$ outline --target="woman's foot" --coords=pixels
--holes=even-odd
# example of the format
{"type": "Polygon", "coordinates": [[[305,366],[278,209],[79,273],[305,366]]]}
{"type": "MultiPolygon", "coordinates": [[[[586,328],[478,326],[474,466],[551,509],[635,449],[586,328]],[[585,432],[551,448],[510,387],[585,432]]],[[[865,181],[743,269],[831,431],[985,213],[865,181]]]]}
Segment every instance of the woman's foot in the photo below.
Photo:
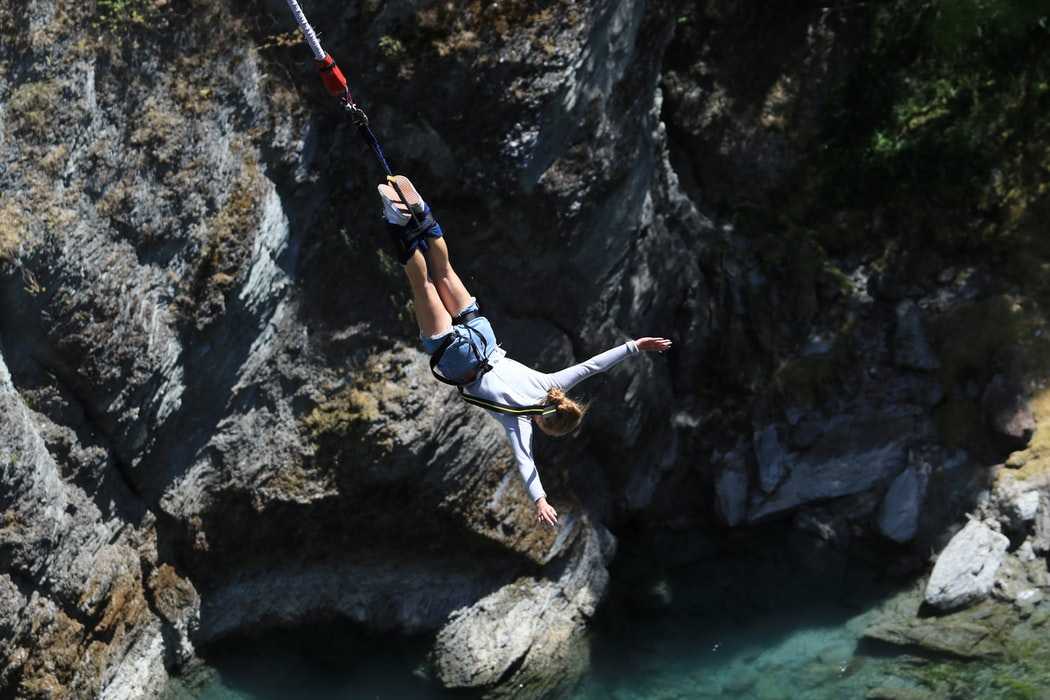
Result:
{"type": "Polygon", "coordinates": [[[406,176],[388,176],[388,183],[378,185],[378,190],[384,205],[384,215],[389,223],[397,225],[405,225],[413,218],[423,216],[427,208],[422,198],[406,176]]]}
{"type": "Polygon", "coordinates": [[[444,234],[429,208],[407,177],[401,176],[392,176],[387,178],[390,184],[380,184],[377,188],[383,202],[384,216],[388,223],[388,230],[397,250],[399,259],[403,265],[410,259],[415,250],[426,252],[428,248],[427,238],[439,238],[444,234]]]}

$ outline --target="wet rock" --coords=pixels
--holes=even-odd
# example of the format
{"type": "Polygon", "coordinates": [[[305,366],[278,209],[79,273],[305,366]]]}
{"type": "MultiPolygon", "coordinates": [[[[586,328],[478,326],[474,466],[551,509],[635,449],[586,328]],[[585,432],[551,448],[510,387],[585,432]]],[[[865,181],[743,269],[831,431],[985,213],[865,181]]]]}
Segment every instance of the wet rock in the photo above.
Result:
{"type": "Polygon", "coordinates": [[[980,522],[973,520],[955,535],[938,557],[925,591],[925,600],[927,604],[939,610],[945,611],[967,606],[984,599],[991,593],[996,574],[1005,556],[1009,543],[1009,539],[980,522]]]}
{"type": "Polygon", "coordinates": [[[907,542],[914,538],[918,530],[920,516],[925,495],[928,472],[920,467],[910,466],[894,479],[882,502],[878,520],[880,532],[890,540],[900,543],[907,542]]]}
{"type": "Polygon", "coordinates": [[[893,347],[895,364],[901,368],[925,371],[935,370],[940,366],[926,335],[919,307],[910,299],[897,304],[893,347]]]}
{"type": "Polygon", "coordinates": [[[1007,555],[997,571],[992,591],[996,599],[1014,603],[1020,594],[1030,589],[1031,585],[1028,579],[1026,566],[1018,557],[1007,555]]]}
{"type": "Polygon", "coordinates": [[[917,687],[874,687],[863,697],[867,700],[934,700],[937,696],[929,692],[917,687]]]}
{"type": "Polygon", "coordinates": [[[913,619],[905,621],[877,623],[864,631],[863,639],[933,654],[951,656],[962,659],[994,658],[1004,655],[1004,649],[993,633],[993,628],[970,621],[913,619]]]}
{"type": "Polygon", "coordinates": [[[1029,442],[1036,428],[1036,421],[1025,399],[1023,390],[1009,381],[1002,375],[996,375],[988,385],[981,398],[981,407],[990,427],[998,434],[1009,440],[1016,450],[1029,442]]]}
{"type": "Polygon", "coordinates": [[[866,700],[934,700],[937,696],[928,691],[917,688],[913,688],[878,687],[869,690],[865,696],[866,700]]]}

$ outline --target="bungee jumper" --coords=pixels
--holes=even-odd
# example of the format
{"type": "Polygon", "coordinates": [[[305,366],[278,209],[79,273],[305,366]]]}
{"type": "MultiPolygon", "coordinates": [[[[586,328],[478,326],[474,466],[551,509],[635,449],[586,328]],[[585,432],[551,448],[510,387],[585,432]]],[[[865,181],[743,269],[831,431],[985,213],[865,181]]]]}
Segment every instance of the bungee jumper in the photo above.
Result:
{"type": "Polygon", "coordinates": [[[456,387],[464,401],[487,410],[504,428],[523,481],[536,506],[536,521],[557,527],[557,512],[548,502],[533,459],[532,440],[534,426],[550,436],[563,436],[575,431],[587,409],[568,397],[567,392],[586,378],[608,370],[630,356],[643,352],[663,352],[671,347],[671,341],[660,337],[643,337],[623,343],[583,362],[552,373],[538,372],[510,358],[498,344],[490,321],[481,313],[476,298],[470,294],[452,266],[444,233],[430,208],[407,177],[393,173],[363,111],[355,104],[344,76],[330,56],[324,52],[296,0],[287,0],[311,49],[326,87],[342,104],[377,157],[388,178],[378,188],[387,228],[410,285],[423,348],[430,356],[430,369],[437,380],[456,387]]]}

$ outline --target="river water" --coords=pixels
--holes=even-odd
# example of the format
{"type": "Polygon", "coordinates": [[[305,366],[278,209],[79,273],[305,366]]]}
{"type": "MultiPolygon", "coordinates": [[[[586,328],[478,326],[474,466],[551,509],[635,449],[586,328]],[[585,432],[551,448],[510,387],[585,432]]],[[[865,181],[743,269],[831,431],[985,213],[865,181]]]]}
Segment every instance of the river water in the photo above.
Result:
{"type": "MultiPolygon", "coordinates": [[[[901,593],[902,581],[888,578],[880,569],[801,548],[777,543],[758,552],[713,551],[678,562],[652,557],[649,545],[617,557],[610,594],[591,627],[591,672],[566,690],[563,697],[573,700],[665,700],[693,698],[756,698],[765,700],[884,697],[938,697],[949,688],[962,688],[965,694],[952,697],[1050,697],[1010,691],[994,684],[1010,683],[1010,670],[993,673],[979,665],[929,661],[881,652],[858,643],[880,604],[901,593]],[[968,687],[976,694],[976,682],[985,685],[980,695],[965,695],[968,687]]],[[[442,691],[426,678],[424,659],[429,639],[395,640],[367,636],[347,625],[333,624],[305,629],[271,631],[261,636],[234,640],[205,652],[210,666],[172,686],[172,697],[205,700],[267,700],[281,698],[464,698],[442,691]]]]}

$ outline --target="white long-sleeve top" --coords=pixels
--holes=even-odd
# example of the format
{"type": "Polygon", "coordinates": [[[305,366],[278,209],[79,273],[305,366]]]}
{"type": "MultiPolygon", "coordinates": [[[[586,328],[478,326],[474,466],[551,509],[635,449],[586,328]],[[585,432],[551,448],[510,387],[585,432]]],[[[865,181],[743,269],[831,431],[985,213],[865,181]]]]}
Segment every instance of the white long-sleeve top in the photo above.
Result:
{"type": "MultiPolygon", "coordinates": [[[[567,391],[586,378],[609,369],[631,355],[639,352],[634,341],[628,341],[580,363],[553,373],[538,372],[508,357],[499,347],[488,359],[492,369],[484,374],[480,380],[464,388],[470,395],[501,404],[520,407],[530,406],[542,403],[550,389],[557,388],[567,391]]],[[[534,501],[546,496],[532,455],[533,423],[530,416],[515,416],[489,411],[504,427],[520,473],[530,495],[534,501]]]]}

